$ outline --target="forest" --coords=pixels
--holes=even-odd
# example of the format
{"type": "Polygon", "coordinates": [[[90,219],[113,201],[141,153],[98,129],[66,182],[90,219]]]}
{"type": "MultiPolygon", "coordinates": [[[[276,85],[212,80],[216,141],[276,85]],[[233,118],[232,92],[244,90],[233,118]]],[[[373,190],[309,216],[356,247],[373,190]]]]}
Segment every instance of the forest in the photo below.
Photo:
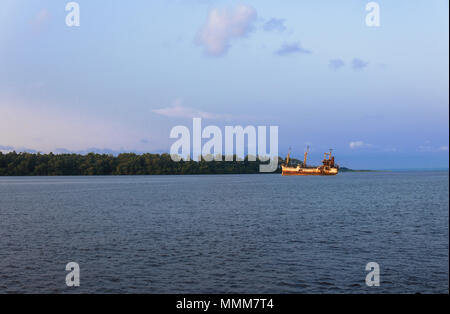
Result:
{"type": "MultiPolygon", "coordinates": [[[[143,154],[127,153],[123,153],[116,156],[107,154],[102,154],[90,153],[85,155],[75,154],[58,154],[22,153],[10,152],[5,154],[0,151],[0,176],[59,176],[64,175],[68,176],[85,175],[168,175],[197,174],[252,174],[260,173],[259,170],[260,161],[249,161],[248,156],[242,161],[223,161],[183,161],[176,162],[172,160],[169,154],[153,154],[147,153],[143,154]]],[[[279,157],[279,165],[284,161],[279,157]]],[[[280,172],[279,168],[276,172],[280,172]]]]}

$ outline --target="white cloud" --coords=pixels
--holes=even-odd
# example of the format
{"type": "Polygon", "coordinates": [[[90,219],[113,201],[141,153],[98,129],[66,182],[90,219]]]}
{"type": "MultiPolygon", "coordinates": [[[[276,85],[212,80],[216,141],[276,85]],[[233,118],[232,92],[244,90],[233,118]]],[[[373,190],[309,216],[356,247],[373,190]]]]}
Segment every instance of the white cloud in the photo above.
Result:
{"type": "Polygon", "coordinates": [[[214,8],[209,13],[207,22],[199,32],[197,36],[197,43],[204,46],[206,54],[213,56],[220,56],[226,53],[230,46],[230,40],[244,36],[250,31],[251,25],[256,18],[257,14],[255,9],[250,6],[244,5],[238,5],[235,9],[231,10],[227,9],[220,9],[214,8]]]}
{"type": "Polygon", "coordinates": [[[353,141],[349,143],[349,147],[352,149],[356,149],[361,148],[373,146],[370,144],[365,143],[362,141],[353,141]]]}
{"type": "Polygon", "coordinates": [[[182,118],[191,118],[195,117],[206,118],[211,118],[212,116],[210,113],[206,112],[198,111],[194,109],[177,105],[173,106],[153,110],[153,112],[167,117],[182,118]]]}
{"type": "Polygon", "coordinates": [[[192,108],[186,107],[182,105],[183,101],[180,99],[176,99],[171,106],[163,108],[152,110],[155,113],[164,116],[174,118],[189,118],[189,119],[193,118],[216,119],[225,118],[226,116],[198,110],[192,108]]]}
{"type": "Polygon", "coordinates": [[[369,62],[367,61],[362,60],[358,58],[354,58],[351,63],[353,69],[356,70],[361,70],[365,68],[369,65],[369,62]]]}
{"type": "Polygon", "coordinates": [[[270,32],[272,31],[283,32],[287,29],[285,25],[285,19],[271,18],[273,19],[271,19],[264,23],[263,28],[265,31],[270,32]]]}
{"type": "Polygon", "coordinates": [[[6,153],[11,152],[15,149],[13,148],[15,147],[11,146],[0,145],[0,152],[2,153],[6,153]]]}
{"type": "Polygon", "coordinates": [[[285,43],[274,53],[279,56],[283,56],[293,54],[298,54],[296,53],[303,54],[309,54],[313,53],[310,50],[303,48],[300,42],[297,42],[293,43],[285,43]]]}
{"type": "Polygon", "coordinates": [[[345,66],[345,62],[341,59],[340,58],[336,58],[329,61],[329,68],[336,71],[337,70],[345,66]]]}
{"type": "Polygon", "coordinates": [[[418,151],[421,152],[448,152],[449,150],[449,146],[445,145],[438,147],[431,145],[431,141],[426,141],[424,145],[420,145],[418,148],[418,151]]]}

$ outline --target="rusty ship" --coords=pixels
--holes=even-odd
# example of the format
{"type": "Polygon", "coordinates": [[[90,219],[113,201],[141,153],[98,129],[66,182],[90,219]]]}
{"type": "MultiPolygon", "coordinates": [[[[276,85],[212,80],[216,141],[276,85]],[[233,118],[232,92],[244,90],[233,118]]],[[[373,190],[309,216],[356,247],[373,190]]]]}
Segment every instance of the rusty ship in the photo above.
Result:
{"type": "Polygon", "coordinates": [[[282,176],[301,175],[305,176],[314,175],[319,175],[323,176],[330,175],[337,175],[339,171],[339,167],[335,163],[334,156],[332,156],[332,150],[328,153],[324,153],[324,158],[321,166],[316,167],[312,166],[311,167],[307,166],[307,158],[309,150],[308,146],[304,155],[304,159],[302,164],[293,165],[289,165],[290,157],[290,150],[287,156],[285,164],[281,165],[282,169],[282,176]]]}

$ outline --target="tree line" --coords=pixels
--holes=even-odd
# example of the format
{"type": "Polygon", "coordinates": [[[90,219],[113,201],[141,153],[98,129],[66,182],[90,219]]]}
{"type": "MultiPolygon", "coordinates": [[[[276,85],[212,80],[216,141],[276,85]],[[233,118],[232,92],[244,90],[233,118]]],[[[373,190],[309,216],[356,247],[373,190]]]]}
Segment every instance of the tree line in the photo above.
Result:
{"type": "MultiPolygon", "coordinates": [[[[177,162],[173,161],[170,155],[166,153],[160,154],[147,154],[124,153],[118,155],[90,153],[86,155],[74,154],[60,154],[22,153],[10,152],[5,154],[0,151],[0,176],[56,176],[65,175],[69,176],[80,175],[167,175],[196,174],[249,174],[260,173],[259,170],[260,161],[249,161],[248,155],[243,161],[236,161],[236,156],[234,156],[233,161],[181,161],[177,162]]],[[[279,158],[279,166],[284,160],[279,158]]],[[[277,172],[282,171],[278,168],[277,172]]]]}

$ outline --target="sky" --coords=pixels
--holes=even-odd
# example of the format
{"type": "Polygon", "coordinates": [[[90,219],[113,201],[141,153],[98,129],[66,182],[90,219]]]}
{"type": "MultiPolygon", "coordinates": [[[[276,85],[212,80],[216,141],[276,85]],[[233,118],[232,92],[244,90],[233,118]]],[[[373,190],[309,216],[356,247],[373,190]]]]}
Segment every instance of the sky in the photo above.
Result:
{"type": "Polygon", "coordinates": [[[310,161],[319,164],[324,151],[332,147],[339,165],[360,169],[449,168],[449,4],[447,0],[380,0],[380,27],[368,27],[365,22],[367,0],[273,1],[194,0],[108,1],[80,0],[80,27],[66,26],[66,0],[3,0],[0,9],[0,151],[63,152],[168,152],[175,139],[169,138],[170,130],[177,125],[192,127],[192,117],[201,117],[203,125],[279,126],[279,153],[284,156],[291,146],[293,156],[301,158],[307,145],[311,146],[310,161]]]}

